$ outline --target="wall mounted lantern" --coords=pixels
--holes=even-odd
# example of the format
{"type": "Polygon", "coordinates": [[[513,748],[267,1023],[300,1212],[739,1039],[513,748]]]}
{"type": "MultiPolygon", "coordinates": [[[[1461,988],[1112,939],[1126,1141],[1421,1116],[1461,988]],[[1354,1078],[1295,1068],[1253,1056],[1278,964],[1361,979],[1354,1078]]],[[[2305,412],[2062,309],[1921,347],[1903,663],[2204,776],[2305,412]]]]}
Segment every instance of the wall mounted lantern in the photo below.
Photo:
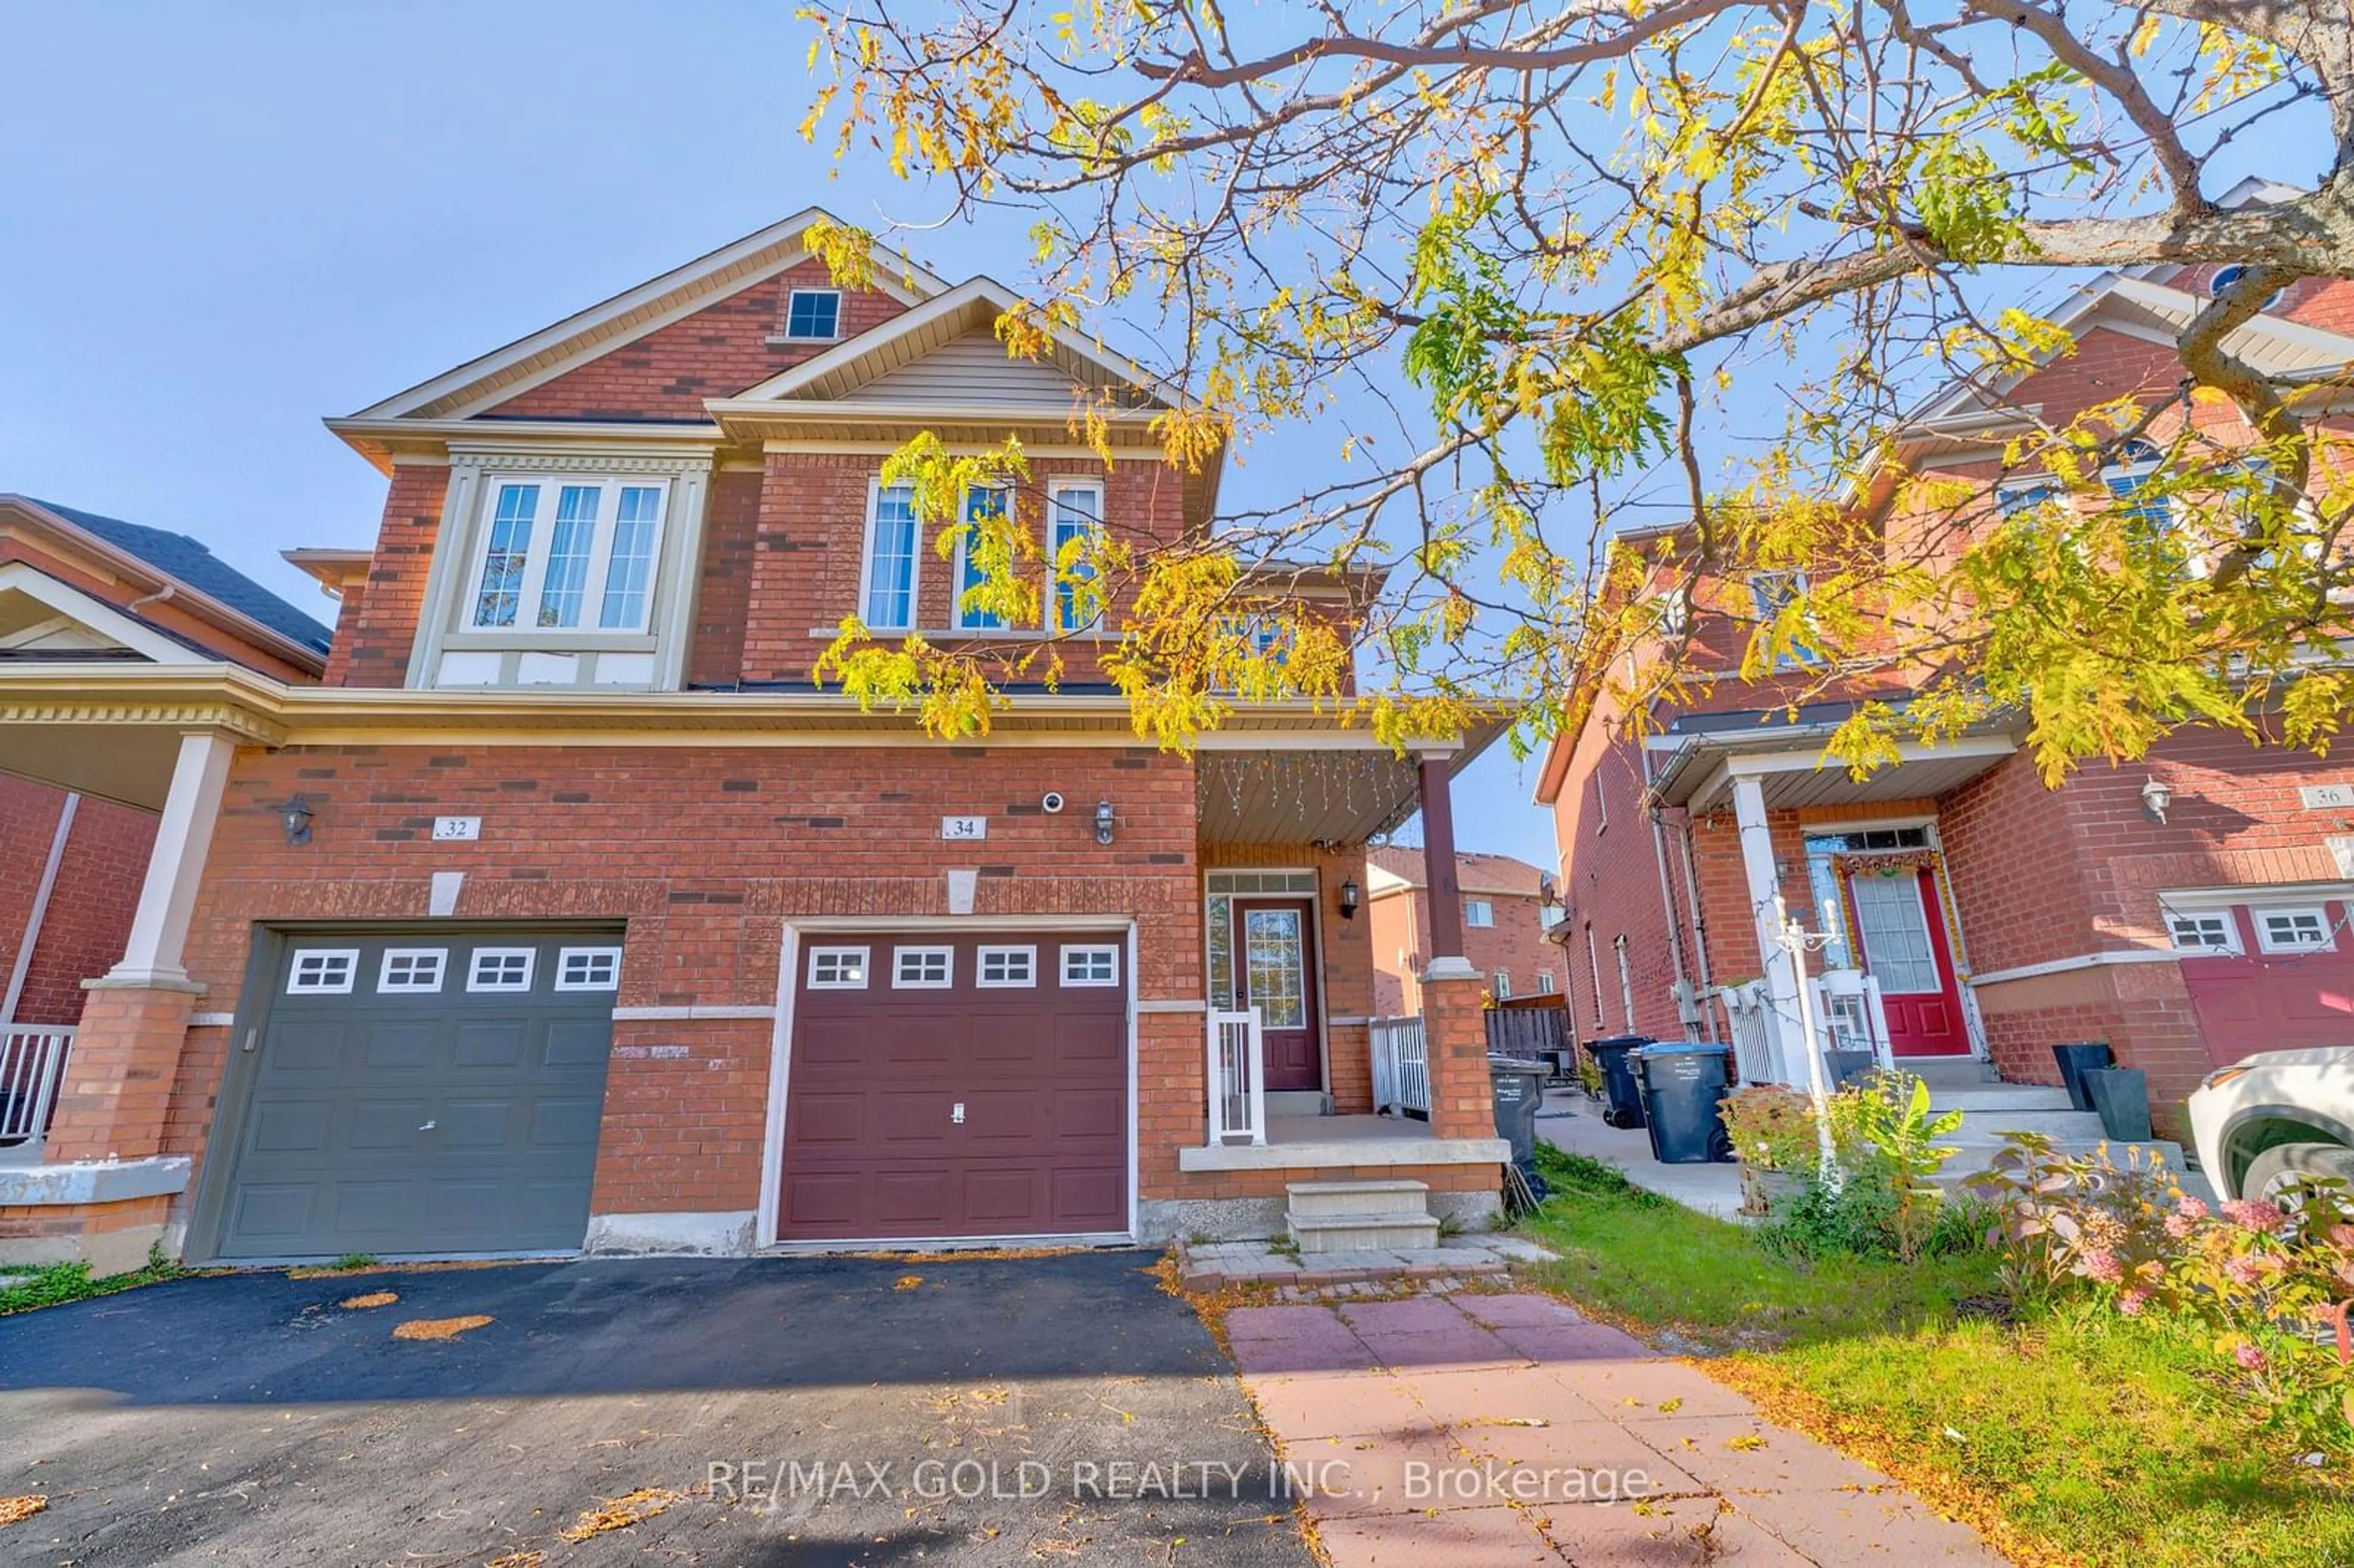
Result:
{"type": "Polygon", "coordinates": [[[296,793],[277,809],[281,817],[288,844],[297,846],[306,844],[312,841],[314,812],[303,795],[296,793]]]}
{"type": "Polygon", "coordinates": [[[1361,888],[1353,878],[1344,879],[1339,889],[1339,909],[1343,920],[1353,919],[1360,906],[1361,897],[1361,888]]]}
{"type": "Polygon", "coordinates": [[[1113,842],[1116,821],[1113,805],[1107,799],[1098,802],[1094,816],[1095,834],[1097,843],[1108,846],[1113,842]]]}
{"type": "Polygon", "coordinates": [[[2168,810],[2173,799],[2172,787],[2153,776],[2145,782],[2140,791],[2140,796],[2147,813],[2152,821],[2160,825],[2166,825],[2168,810]]]}

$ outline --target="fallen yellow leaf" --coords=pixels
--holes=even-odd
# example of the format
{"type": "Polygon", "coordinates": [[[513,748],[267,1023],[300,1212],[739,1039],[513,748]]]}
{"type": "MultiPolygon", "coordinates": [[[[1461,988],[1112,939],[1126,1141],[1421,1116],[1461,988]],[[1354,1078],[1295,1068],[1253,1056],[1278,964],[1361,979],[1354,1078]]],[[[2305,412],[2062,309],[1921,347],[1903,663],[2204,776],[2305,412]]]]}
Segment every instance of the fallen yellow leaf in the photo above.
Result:
{"type": "Polygon", "coordinates": [[[397,1325],[391,1335],[396,1339],[408,1340],[450,1340],[465,1332],[490,1324],[494,1319],[482,1315],[472,1315],[447,1319],[409,1320],[397,1325]]]}
{"type": "Polygon", "coordinates": [[[0,1498],[0,1526],[10,1525],[30,1518],[45,1510],[48,1505],[48,1499],[37,1494],[5,1498],[0,1498]]]}
{"type": "Polygon", "coordinates": [[[399,1298],[398,1293],[387,1289],[353,1296],[342,1301],[340,1307],[346,1309],[366,1309],[395,1304],[399,1298]]]}
{"type": "Polygon", "coordinates": [[[604,1532],[624,1529],[659,1514],[682,1498],[683,1493],[663,1489],[641,1489],[620,1497],[607,1499],[601,1508],[583,1511],[574,1526],[561,1532],[566,1540],[578,1542],[604,1532]]]}

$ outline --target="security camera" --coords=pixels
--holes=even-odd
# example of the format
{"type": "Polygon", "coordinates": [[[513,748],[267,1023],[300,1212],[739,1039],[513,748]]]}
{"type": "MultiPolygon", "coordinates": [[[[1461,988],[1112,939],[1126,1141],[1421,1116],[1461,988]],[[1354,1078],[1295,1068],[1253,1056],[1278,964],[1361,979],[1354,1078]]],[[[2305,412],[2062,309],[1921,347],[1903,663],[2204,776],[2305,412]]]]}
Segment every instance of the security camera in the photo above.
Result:
{"type": "Polygon", "coordinates": [[[1060,792],[1049,791],[1043,796],[1041,802],[1041,810],[1047,814],[1060,813],[1064,809],[1065,798],[1060,792]]]}

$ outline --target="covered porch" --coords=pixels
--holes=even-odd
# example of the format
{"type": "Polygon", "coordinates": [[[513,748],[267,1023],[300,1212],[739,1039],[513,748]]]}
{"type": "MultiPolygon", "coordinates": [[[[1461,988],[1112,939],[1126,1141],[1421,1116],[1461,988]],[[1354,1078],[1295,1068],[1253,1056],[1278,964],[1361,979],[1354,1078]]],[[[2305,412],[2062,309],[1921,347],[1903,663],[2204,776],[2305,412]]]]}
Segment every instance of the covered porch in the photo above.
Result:
{"type": "Polygon", "coordinates": [[[1460,891],[1455,886],[1451,779],[1499,732],[1492,726],[1452,744],[1426,746],[1401,755],[1363,735],[1341,732],[1270,746],[1235,733],[1213,737],[1197,762],[1197,788],[1204,885],[1204,1089],[1201,1140],[1178,1150],[1179,1170],[1190,1173],[1293,1172],[1342,1179],[1437,1167],[1496,1168],[1510,1153],[1495,1132],[1481,1013],[1483,981],[1463,956],[1460,891]],[[1419,810],[1429,859],[1445,877],[1433,890],[1434,927],[1422,1012],[1399,1018],[1374,1015],[1370,923],[1361,919],[1366,846],[1419,810]]]}
{"type": "Polygon", "coordinates": [[[1715,969],[1704,993],[1720,1007],[1742,1081],[1807,1085],[1813,1054],[1830,1080],[1866,1065],[1976,1065],[1987,1055],[1941,822],[1946,802],[2018,752],[2016,737],[1994,724],[1935,743],[1903,743],[1896,760],[1861,777],[1823,753],[1844,712],[1782,723],[1756,714],[1702,715],[1699,731],[1670,740],[1649,792],[1656,805],[1684,808],[1701,888],[1738,888],[1739,906],[1708,910],[1715,969]],[[1799,954],[1783,940],[1786,919],[1804,933],[1799,954]],[[1712,866],[1737,874],[1712,878],[1712,866]]]}

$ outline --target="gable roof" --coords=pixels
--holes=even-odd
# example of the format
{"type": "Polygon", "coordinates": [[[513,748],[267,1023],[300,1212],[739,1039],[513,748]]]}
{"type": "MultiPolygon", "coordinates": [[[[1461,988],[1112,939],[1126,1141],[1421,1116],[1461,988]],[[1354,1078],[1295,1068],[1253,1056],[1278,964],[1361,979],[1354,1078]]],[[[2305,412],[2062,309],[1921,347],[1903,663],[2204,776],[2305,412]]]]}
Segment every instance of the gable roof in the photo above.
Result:
{"type": "MultiPolygon", "coordinates": [[[[716,299],[751,286],[811,257],[802,237],[818,221],[841,222],[822,207],[812,207],[356,412],[351,420],[454,418],[511,397],[579,364],[678,320],[716,299]]],[[[875,288],[912,304],[945,290],[946,283],[899,251],[876,247],[873,280],[875,288]]]]}
{"type": "MultiPolygon", "coordinates": [[[[1534,897],[1542,895],[1543,871],[1513,856],[1479,852],[1458,851],[1456,856],[1458,887],[1466,894],[1534,897]]],[[[1369,894],[1375,896],[1400,891],[1418,891],[1427,886],[1425,850],[1409,846],[1379,846],[1367,850],[1369,894]]]]}
{"type": "Polygon", "coordinates": [[[219,560],[204,544],[193,537],[28,497],[0,494],[0,502],[27,509],[66,532],[76,533],[140,564],[313,655],[323,656],[333,638],[330,629],[260,584],[219,560]]]}
{"type": "MultiPolygon", "coordinates": [[[[1013,291],[984,275],[978,275],[843,343],[733,397],[710,400],[709,407],[719,417],[771,411],[769,406],[792,402],[857,403],[893,376],[974,334],[992,332],[997,319],[1025,302],[1013,291]]],[[[1014,366],[1052,366],[1079,388],[1101,392],[1135,408],[1162,409],[1184,407],[1184,396],[1123,355],[1062,328],[1047,328],[1048,349],[1039,361],[1013,360],[999,348],[998,356],[1014,366]]]]}

